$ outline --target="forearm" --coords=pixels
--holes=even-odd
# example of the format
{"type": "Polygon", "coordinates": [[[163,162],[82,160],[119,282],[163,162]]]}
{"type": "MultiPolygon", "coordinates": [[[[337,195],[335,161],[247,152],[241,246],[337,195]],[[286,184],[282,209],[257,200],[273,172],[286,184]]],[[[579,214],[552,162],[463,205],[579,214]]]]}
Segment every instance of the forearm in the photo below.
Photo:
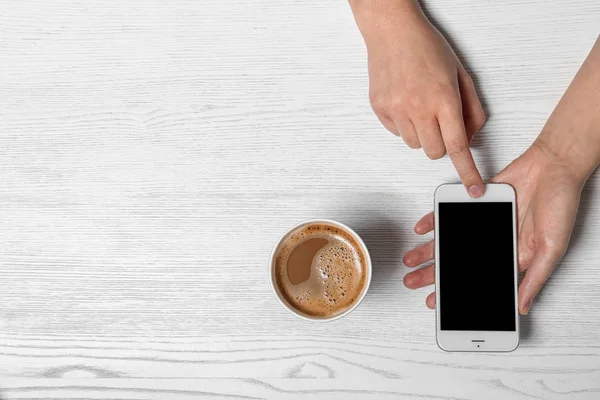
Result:
{"type": "Polygon", "coordinates": [[[538,138],[536,143],[557,157],[573,170],[576,175],[583,180],[587,180],[589,176],[598,166],[600,162],[600,36],[583,64],[551,115],[538,138]]]}
{"type": "Polygon", "coordinates": [[[350,5],[356,22],[359,29],[365,40],[368,42],[370,37],[390,28],[396,28],[416,18],[422,18],[422,11],[417,0],[349,0],[350,5]]]}

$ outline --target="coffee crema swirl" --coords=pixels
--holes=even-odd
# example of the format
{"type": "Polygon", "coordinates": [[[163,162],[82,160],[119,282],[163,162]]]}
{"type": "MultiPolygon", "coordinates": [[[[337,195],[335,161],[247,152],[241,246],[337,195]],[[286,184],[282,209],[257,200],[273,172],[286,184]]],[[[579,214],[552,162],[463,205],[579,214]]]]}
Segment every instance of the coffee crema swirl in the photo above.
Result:
{"type": "Polygon", "coordinates": [[[361,247],[353,236],[341,228],[323,223],[301,226],[284,238],[276,253],[275,268],[276,284],[284,298],[292,307],[309,316],[332,316],[340,313],[352,306],[362,293],[366,282],[366,259],[361,247]]]}

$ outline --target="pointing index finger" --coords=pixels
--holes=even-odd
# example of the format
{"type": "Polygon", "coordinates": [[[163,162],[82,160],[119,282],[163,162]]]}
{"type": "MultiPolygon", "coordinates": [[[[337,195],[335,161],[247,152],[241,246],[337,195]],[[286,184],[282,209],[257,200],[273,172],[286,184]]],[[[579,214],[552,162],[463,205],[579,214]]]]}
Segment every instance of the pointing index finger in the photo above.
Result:
{"type": "Polygon", "coordinates": [[[467,189],[470,196],[476,198],[482,196],[484,192],[484,185],[480,174],[475,164],[472,154],[470,150],[460,106],[457,110],[449,115],[443,115],[438,118],[440,125],[442,136],[444,140],[448,154],[462,182],[467,189]]]}

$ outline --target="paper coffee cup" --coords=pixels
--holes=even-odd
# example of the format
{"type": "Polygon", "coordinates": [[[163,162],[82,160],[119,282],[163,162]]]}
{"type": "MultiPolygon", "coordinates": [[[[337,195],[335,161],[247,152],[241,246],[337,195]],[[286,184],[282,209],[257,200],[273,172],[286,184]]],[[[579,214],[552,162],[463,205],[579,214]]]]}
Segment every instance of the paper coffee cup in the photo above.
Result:
{"type": "Polygon", "coordinates": [[[311,321],[332,321],[343,317],[347,315],[357,308],[364,298],[370,286],[372,275],[372,262],[367,247],[364,242],[356,232],[346,225],[336,221],[325,219],[314,219],[302,222],[295,225],[286,231],[280,238],[274,247],[269,260],[269,270],[271,286],[276,297],[283,306],[290,312],[300,318],[311,321]],[[364,271],[366,275],[362,290],[354,302],[346,309],[330,316],[316,316],[308,315],[298,310],[291,305],[282,294],[277,284],[275,267],[277,254],[283,242],[292,232],[305,226],[315,224],[324,224],[333,226],[344,231],[351,236],[358,244],[364,256],[365,262],[364,271]]]}

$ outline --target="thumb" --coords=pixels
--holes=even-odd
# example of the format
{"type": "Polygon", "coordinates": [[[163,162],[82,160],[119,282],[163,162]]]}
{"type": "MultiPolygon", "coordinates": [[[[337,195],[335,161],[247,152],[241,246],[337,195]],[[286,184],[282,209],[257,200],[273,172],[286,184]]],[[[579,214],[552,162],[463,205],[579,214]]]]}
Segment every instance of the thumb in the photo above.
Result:
{"type": "Polygon", "coordinates": [[[502,183],[501,174],[501,173],[496,175],[489,180],[491,184],[492,183],[502,183]]]}
{"type": "Polygon", "coordinates": [[[511,180],[509,178],[510,174],[507,170],[510,165],[509,165],[500,172],[490,179],[490,183],[507,183],[511,180]]]}
{"type": "Polygon", "coordinates": [[[532,302],[554,269],[561,257],[561,252],[541,248],[536,250],[531,263],[519,288],[519,312],[523,315],[527,315],[530,309],[532,302]]]}

